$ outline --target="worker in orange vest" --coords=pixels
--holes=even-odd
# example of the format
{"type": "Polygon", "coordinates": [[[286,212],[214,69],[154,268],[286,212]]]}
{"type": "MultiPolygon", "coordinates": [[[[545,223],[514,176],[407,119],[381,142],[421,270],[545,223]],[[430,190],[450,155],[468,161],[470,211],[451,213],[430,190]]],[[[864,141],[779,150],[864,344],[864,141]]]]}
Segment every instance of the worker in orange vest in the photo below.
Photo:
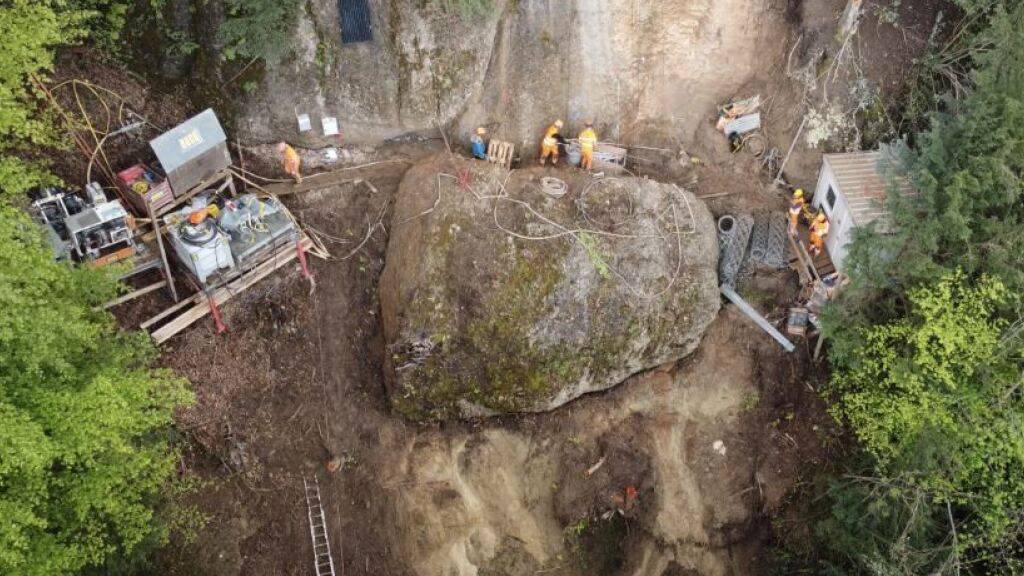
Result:
{"type": "Polygon", "coordinates": [[[556,120],[547,130],[542,141],[540,163],[543,167],[546,163],[547,158],[551,156],[553,165],[557,167],[559,156],[558,143],[558,137],[564,125],[563,120],[556,120]]]}
{"type": "Polygon", "coordinates": [[[825,213],[820,213],[811,225],[810,236],[811,248],[814,255],[820,254],[823,248],[825,238],[828,234],[830,229],[830,224],[827,219],[825,213]]]}
{"type": "Polygon", "coordinates": [[[804,191],[801,189],[797,189],[793,195],[788,215],[789,215],[789,234],[795,237],[798,235],[798,226],[800,217],[804,210],[807,201],[804,198],[804,191]]]}
{"type": "Polygon", "coordinates": [[[592,120],[587,120],[585,129],[579,134],[579,140],[581,151],[581,168],[587,170],[591,170],[593,165],[593,157],[595,148],[598,141],[597,135],[593,127],[594,123],[592,120]]]}
{"type": "Polygon", "coordinates": [[[301,163],[301,159],[297,152],[291,146],[284,142],[280,142],[277,147],[278,152],[282,155],[283,170],[295,180],[296,184],[301,184],[302,178],[300,171],[301,163]]]}

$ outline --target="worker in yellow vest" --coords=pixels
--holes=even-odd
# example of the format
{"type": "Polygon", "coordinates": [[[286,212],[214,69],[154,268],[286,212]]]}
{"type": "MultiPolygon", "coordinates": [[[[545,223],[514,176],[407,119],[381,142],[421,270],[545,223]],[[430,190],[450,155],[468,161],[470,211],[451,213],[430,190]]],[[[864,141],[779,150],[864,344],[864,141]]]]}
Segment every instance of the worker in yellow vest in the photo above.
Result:
{"type": "Polygon", "coordinates": [[[563,120],[557,120],[548,128],[542,141],[540,163],[542,166],[546,164],[546,160],[551,156],[553,165],[557,166],[559,157],[558,138],[560,131],[564,125],[563,120]]]}
{"type": "Polygon", "coordinates": [[[811,226],[810,234],[811,250],[814,255],[820,254],[824,246],[824,241],[830,230],[830,224],[827,219],[825,213],[820,213],[811,226]]]}
{"type": "Polygon", "coordinates": [[[295,180],[296,184],[301,184],[302,178],[300,171],[301,163],[301,159],[296,151],[291,146],[284,142],[280,142],[277,147],[278,152],[282,155],[282,162],[284,171],[295,180]]]}
{"type": "Polygon", "coordinates": [[[598,141],[597,135],[593,127],[594,124],[592,120],[587,120],[585,129],[579,134],[579,140],[581,151],[581,168],[587,170],[591,170],[593,166],[593,157],[595,148],[598,141]]]}
{"type": "Polygon", "coordinates": [[[789,234],[795,237],[798,235],[798,226],[800,217],[803,212],[806,202],[804,198],[804,191],[801,189],[797,189],[793,195],[788,215],[789,215],[789,234]]]}

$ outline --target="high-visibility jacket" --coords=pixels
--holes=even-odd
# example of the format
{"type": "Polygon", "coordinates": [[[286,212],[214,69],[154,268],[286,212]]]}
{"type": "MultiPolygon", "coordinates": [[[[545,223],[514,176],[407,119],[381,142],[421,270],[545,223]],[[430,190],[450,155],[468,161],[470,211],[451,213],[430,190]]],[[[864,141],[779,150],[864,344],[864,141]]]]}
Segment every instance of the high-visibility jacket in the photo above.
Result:
{"type": "Polygon", "coordinates": [[[300,157],[296,151],[290,146],[286,146],[282,156],[284,156],[283,163],[286,172],[292,173],[298,171],[301,162],[300,157]]]}
{"type": "Polygon", "coordinates": [[[553,147],[557,146],[558,142],[556,137],[560,131],[558,127],[552,124],[547,130],[544,137],[542,141],[543,146],[548,147],[553,147]]]}
{"type": "Polygon", "coordinates": [[[580,133],[579,140],[582,149],[586,151],[593,151],[598,141],[596,133],[592,128],[587,128],[580,133]]]}
{"type": "Polygon", "coordinates": [[[825,237],[829,232],[830,224],[827,220],[822,222],[816,221],[812,224],[812,228],[811,229],[814,234],[821,238],[825,237]]]}

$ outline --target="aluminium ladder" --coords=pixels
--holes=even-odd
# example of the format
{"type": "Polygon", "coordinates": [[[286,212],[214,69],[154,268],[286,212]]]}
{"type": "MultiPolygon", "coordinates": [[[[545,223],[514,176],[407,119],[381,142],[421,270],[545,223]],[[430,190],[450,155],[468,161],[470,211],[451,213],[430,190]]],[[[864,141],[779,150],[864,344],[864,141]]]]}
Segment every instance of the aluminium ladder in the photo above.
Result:
{"type": "Polygon", "coordinates": [[[336,576],[326,526],[326,522],[321,500],[318,482],[315,476],[312,484],[303,477],[304,491],[307,505],[313,549],[316,576],[336,576]]]}

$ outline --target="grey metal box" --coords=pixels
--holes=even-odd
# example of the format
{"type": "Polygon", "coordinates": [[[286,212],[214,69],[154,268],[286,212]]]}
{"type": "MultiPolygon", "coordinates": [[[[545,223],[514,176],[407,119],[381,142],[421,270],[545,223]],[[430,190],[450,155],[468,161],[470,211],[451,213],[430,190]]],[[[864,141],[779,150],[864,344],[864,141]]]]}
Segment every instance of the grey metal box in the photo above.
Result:
{"type": "Polygon", "coordinates": [[[199,184],[229,167],[232,163],[225,133],[212,109],[208,109],[156,138],[150,144],[167,176],[168,181],[176,197],[183,195],[199,184]]]}

